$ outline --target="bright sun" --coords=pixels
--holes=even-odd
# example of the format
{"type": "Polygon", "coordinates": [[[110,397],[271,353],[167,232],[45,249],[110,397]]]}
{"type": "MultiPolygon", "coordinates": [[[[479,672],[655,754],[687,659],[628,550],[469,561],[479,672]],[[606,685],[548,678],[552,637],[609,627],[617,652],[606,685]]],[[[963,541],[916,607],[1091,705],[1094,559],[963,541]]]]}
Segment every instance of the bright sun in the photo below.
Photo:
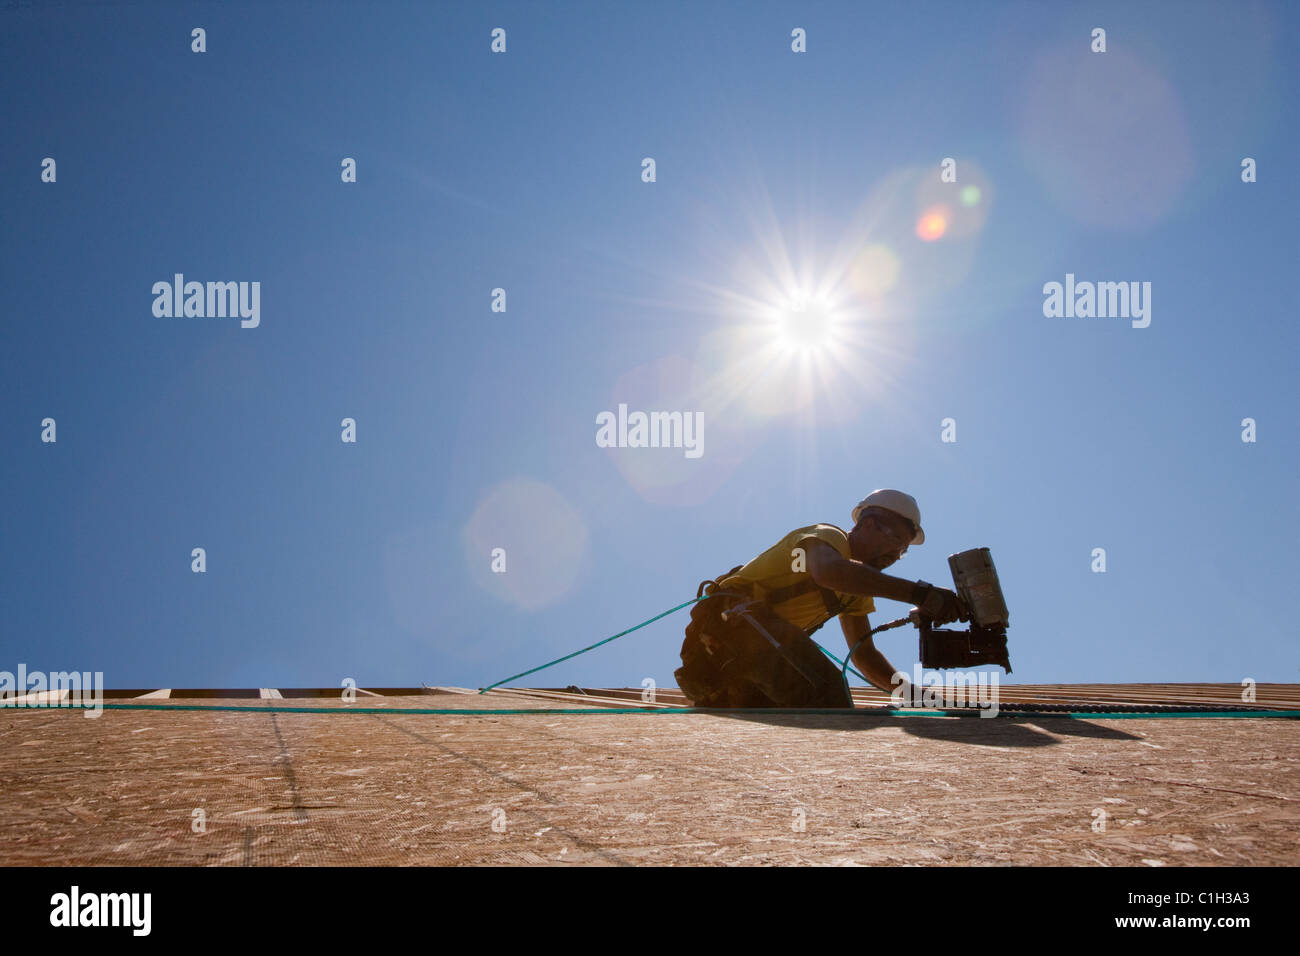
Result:
{"type": "Polygon", "coordinates": [[[831,349],[834,345],[837,319],[833,303],[823,298],[811,298],[792,297],[791,301],[777,311],[774,322],[776,343],[786,357],[817,357],[831,349]]]}

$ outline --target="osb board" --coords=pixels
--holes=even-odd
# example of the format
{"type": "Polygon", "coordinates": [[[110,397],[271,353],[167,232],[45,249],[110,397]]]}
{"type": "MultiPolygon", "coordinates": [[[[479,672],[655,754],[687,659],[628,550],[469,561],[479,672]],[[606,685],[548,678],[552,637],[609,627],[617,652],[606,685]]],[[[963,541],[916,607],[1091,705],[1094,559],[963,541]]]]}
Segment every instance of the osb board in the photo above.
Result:
{"type": "MultiPolygon", "coordinates": [[[[516,706],[500,697],[424,696],[385,699],[392,713],[350,715],[167,710],[111,711],[89,720],[74,711],[0,711],[0,862],[18,864],[260,865],[489,864],[876,864],[1295,865],[1300,862],[1300,724],[1279,719],[1005,719],[787,715],[619,715],[443,716],[400,713],[408,708],[516,706]],[[195,809],[203,809],[205,832],[194,832],[195,809]]],[[[528,708],[551,709],[572,705],[536,700],[528,708]]],[[[343,703],[321,700],[308,706],[339,709],[343,703]]]]}

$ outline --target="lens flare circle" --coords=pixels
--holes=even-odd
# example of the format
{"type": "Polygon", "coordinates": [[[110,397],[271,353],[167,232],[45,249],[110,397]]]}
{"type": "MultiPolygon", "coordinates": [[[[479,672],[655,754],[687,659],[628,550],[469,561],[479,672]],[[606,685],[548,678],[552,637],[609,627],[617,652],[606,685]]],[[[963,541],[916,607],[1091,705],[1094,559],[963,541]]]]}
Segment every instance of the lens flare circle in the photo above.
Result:
{"type": "Polygon", "coordinates": [[[935,241],[942,237],[947,231],[950,215],[946,206],[938,206],[930,208],[923,212],[917,224],[916,231],[917,236],[924,241],[930,242],[935,241]]]}

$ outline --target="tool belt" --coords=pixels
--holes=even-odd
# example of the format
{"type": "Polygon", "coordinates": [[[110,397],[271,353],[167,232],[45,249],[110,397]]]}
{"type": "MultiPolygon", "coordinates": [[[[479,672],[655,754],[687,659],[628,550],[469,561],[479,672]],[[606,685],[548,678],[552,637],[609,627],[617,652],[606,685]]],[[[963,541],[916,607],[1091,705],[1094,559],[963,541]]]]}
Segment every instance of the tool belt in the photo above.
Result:
{"type": "MultiPolygon", "coordinates": [[[[814,589],[822,590],[829,618],[841,609],[835,595],[810,581],[765,595],[761,600],[743,592],[723,590],[716,579],[701,582],[696,597],[710,596],[693,605],[682,651],[683,667],[674,672],[680,688],[699,706],[742,707],[852,707],[852,699],[841,671],[823,654],[810,637],[826,620],[805,632],[774,612],[773,606],[814,589]]],[[[733,575],[741,565],[721,577],[733,575]]]]}

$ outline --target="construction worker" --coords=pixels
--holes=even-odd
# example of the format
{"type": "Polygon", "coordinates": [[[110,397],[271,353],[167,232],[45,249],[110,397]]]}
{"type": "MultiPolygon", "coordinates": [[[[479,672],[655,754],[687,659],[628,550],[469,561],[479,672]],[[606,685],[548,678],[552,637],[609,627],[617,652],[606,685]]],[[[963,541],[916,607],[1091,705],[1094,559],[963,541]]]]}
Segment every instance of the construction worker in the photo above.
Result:
{"type": "Polygon", "coordinates": [[[874,596],[912,604],[936,625],[957,620],[963,614],[954,591],[881,573],[925,539],[915,498],[897,490],[881,489],[874,491],[853,509],[851,532],[826,523],[796,529],[762,554],[718,580],[702,582],[697,597],[707,591],[712,596],[695,604],[681,652],[683,666],[674,672],[680,688],[699,707],[853,707],[843,672],[811,641],[811,634],[837,615],[855,667],[876,687],[891,693],[898,687],[893,666],[873,645],[868,614],[875,612],[874,596]]]}

